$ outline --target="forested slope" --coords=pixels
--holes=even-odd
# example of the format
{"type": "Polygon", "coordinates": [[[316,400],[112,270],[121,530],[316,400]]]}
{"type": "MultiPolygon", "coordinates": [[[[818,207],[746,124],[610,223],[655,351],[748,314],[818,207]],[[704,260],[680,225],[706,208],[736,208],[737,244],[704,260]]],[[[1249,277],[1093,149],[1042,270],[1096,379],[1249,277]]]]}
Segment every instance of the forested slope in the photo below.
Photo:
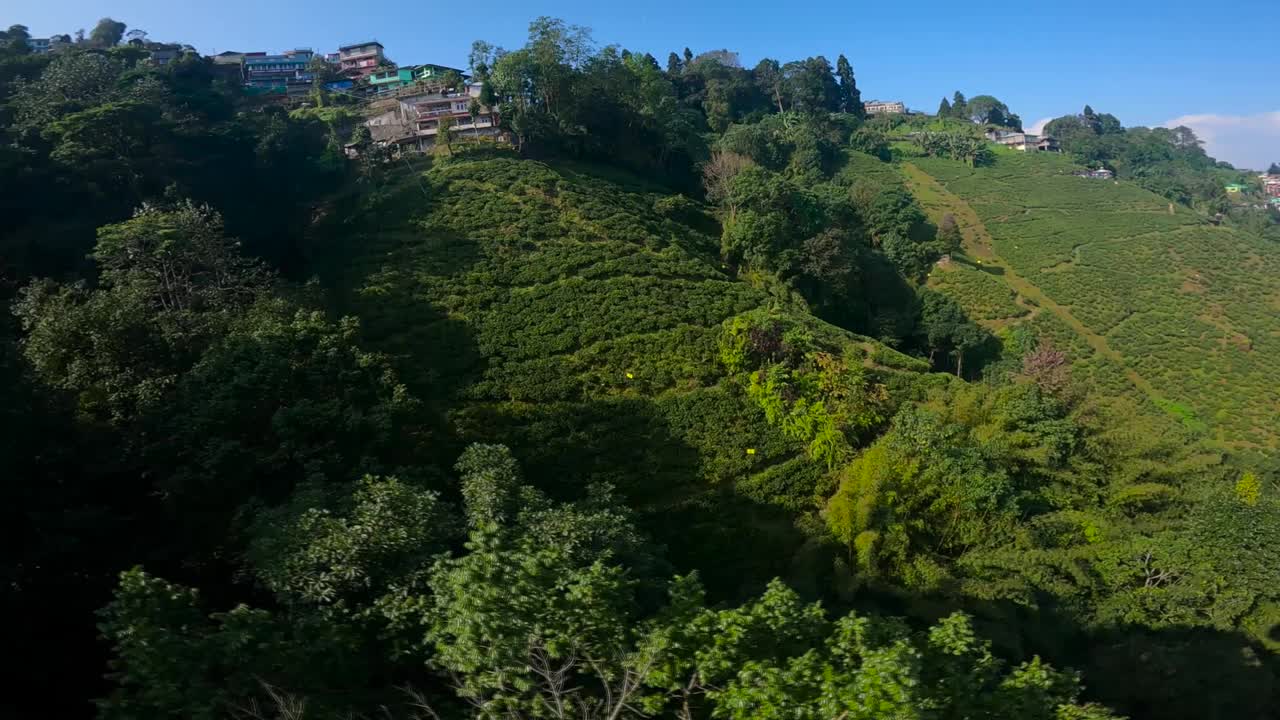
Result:
{"type": "Polygon", "coordinates": [[[674,552],[727,584],[745,588],[779,573],[808,584],[814,582],[812,564],[831,563],[800,551],[814,540],[793,528],[793,513],[815,513],[825,497],[825,464],[766,420],[764,410],[745,396],[721,358],[722,335],[735,318],[763,318],[803,330],[824,348],[858,358],[876,384],[893,384],[898,394],[885,408],[917,393],[917,374],[928,366],[869,339],[812,319],[803,300],[782,285],[744,279],[719,258],[718,223],[708,208],[622,172],[586,165],[547,165],[502,152],[435,158],[430,169],[401,170],[373,197],[361,196],[341,213],[325,251],[326,278],[342,291],[341,311],[356,313],[371,344],[392,356],[415,392],[446,407],[455,442],[501,441],[511,446],[543,486],[570,494],[593,480],[611,482],[646,511],[674,552]]]}

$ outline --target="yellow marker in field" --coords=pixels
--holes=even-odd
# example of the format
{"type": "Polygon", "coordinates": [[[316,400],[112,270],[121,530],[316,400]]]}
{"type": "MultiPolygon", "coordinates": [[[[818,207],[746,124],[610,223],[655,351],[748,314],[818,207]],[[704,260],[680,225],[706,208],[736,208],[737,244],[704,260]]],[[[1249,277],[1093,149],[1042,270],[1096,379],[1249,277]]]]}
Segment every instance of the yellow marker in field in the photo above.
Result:
{"type": "Polygon", "coordinates": [[[756,452],[755,448],[747,448],[745,452],[749,455],[754,455],[756,452]]]}
{"type": "Polygon", "coordinates": [[[634,376],[633,375],[631,372],[627,372],[625,376],[629,379],[633,379],[634,376]]]}

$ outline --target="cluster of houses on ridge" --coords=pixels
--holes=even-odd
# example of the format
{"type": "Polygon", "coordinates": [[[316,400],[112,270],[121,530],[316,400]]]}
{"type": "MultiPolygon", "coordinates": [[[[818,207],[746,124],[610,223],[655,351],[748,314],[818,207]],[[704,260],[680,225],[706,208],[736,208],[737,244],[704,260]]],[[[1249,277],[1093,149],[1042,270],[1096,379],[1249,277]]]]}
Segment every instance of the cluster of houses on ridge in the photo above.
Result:
{"type": "Polygon", "coordinates": [[[303,99],[312,92],[318,71],[335,78],[322,83],[327,90],[355,98],[365,104],[366,125],[374,142],[421,150],[433,144],[443,124],[465,136],[494,136],[500,131],[496,109],[479,103],[480,89],[459,69],[437,64],[399,66],[387,60],[382,43],[371,40],[342,46],[336,52],[319,55],[307,47],[277,53],[225,51],[211,57],[215,66],[237,68],[247,92],[259,95],[303,99]]]}
{"type": "MultiPolygon", "coordinates": [[[[437,64],[398,66],[387,59],[382,43],[371,40],[340,46],[336,52],[321,54],[309,48],[297,48],[278,53],[225,51],[209,57],[217,74],[244,87],[246,93],[265,102],[304,102],[314,90],[319,75],[326,90],[351,97],[363,105],[373,141],[421,150],[433,143],[443,124],[463,136],[490,136],[499,134],[497,110],[479,103],[480,89],[459,69],[437,64]]],[[[150,64],[165,65],[187,54],[197,54],[193,47],[150,42],[135,37],[127,43],[147,50],[150,64]]],[[[55,52],[73,44],[70,36],[28,39],[28,44],[35,53],[55,52]]]]}
{"type": "MultiPolygon", "coordinates": [[[[1280,175],[1275,174],[1261,173],[1258,178],[1262,193],[1268,206],[1280,210],[1280,175]]],[[[1241,183],[1233,183],[1225,186],[1226,193],[1237,195],[1255,190],[1253,186],[1241,183]]]]}
{"type": "Polygon", "coordinates": [[[499,133],[497,110],[479,103],[480,89],[459,69],[437,64],[399,66],[387,60],[382,43],[371,40],[342,46],[336,52],[320,55],[306,47],[278,53],[224,51],[211,57],[215,66],[237,69],[247,92],[267,97],[303,99],[312,92],[318,72],[337,77],[322,83],[327,90],[353,97],[365,104],[366,125],[374,142],[408,149],[423,150],[433,144],[443,125],[464,136],[493,136],[499,133]]]}

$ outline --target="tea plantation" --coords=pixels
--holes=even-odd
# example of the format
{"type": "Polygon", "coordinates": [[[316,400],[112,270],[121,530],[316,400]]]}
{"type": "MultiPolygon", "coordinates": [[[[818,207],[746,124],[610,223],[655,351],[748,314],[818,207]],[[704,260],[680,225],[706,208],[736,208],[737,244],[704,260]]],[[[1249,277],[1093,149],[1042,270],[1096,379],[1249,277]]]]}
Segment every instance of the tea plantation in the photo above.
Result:
{"type": "Polygon", "coordinates": [[[897,394],[911,393],[926,364],[812,318],[789,293],[737,279],[719,262],[718,225],[698,204],[656,190],[633,178],[599,174],[594,169],[500,157],[440,159],[427,171],[406,170],[377,193],[364,193],[331,243],[327,284],[343,289],[342,310],[358,314],[370,343],[393,356],[414,392],[450,409],[445,431],[451,446],[475,440],[500,441],[513,447],[534,479],[554,492],[605,479],[651,514],[657,535],[683,538],[676,552],[712,557],[730,580],[739,572],[789,574],[791,567],[760,568],[759,556],[786,557],[779,547],[801,551],[813,538],[795,529],[795,511],[815,513],[831,487],[828,466],[811,458],[804,438],[787,437],[744,392],[746,382],[730,378],[717,348],[730,318],[771,316],[801,328],[833,353],[860,358],[871,376],[897,394]]]}
{"type": "MultiPolygon", "coordinates": [[[[1001,152],[990,166],[972,168],[957,162],[925,158],[912,162],[976,212],[997,263],[1008,264],[1011,287],[1021,280],[1083,326],[1084,334],[1110,351],[1090,355],[1091,372],[1117,359],[1124,370],[1162,409],[1228,447],[1264,450],[1280,446],[1280,321],[1280,247],[1248,233],[1207,224],[1199,216],[1129,183],[1076,178],[1070,161],[1054,155],[1001,152]]],[[[979,318],[1009,317],[1008,289],[999,289],[998,274],[973,275],[968,271],[944,273],[935,281],[979,318]]]]}

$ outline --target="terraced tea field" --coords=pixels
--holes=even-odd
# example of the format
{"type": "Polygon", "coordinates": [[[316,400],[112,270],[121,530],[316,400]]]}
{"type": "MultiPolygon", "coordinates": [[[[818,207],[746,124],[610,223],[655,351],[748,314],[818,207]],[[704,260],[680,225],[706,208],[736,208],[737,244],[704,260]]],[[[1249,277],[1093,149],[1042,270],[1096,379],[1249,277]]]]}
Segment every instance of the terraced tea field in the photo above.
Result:
{"type": "MultiPolygon", "coordinates": [[[[784,547],[809,547],[795,526],[795,512],[814,512],[827,468],[766,421],[762,410],[729,381],[717,348],[723,321],[745,312],[790,302],[728,274],[719,261],[718,226],[699,206],[629,178],[607,176],[585,169],[503,157],[439,163],[425,172],[407,172],[347,215],[355,218],[334,233],[333,263],[323,278],[344,297],[340,311],[357,315],[372,346],[395,357],[413,392],[451,410],[443,433],[453,442],[500,441],[511,446],[532,478],[553,493],[605,480],[651,515],[650,531],[680,539],[677,551],[740,559],[746,567],[784,547]]],[[[883,376],[910,384],[919,365],[872,341],[823,324],[797,308],[816,333],[830,335],[883,376]]],[[[718,563],[730,584],[749,579],[731,560],[718,563]]],[[[752,572],[789,573],[788,567],[753,568],[752,572]]]]}
{"type": "Polygon", "coordinates": [[[965,229],[967,244],[975,260],[985,259],[987,270],[980,281],[965,276],[976,271],[960,263],[954,271],[937,270],[932,282],[964,303],[978,319],[1013,319],[1008,293],[1053,311],[1060,323],[1073,327],[1094,351],[1083,363],[1082,371],[1115,379],[1114,364],[1157,405],[1192,427],[1203,427],[1225,446],[1270,451],[1280,446],[1280,247],[1250,234],[1206,224],[1200,217],[1136,186],[1121,182],[1091,180],[1070,175],[1073,167],[1064,157],[1026,154],[1000,153],[992,166],[975,168],[944,160],[918,159],[903,171],[921,203],[933,213],[954,212],[965,229]]]}

